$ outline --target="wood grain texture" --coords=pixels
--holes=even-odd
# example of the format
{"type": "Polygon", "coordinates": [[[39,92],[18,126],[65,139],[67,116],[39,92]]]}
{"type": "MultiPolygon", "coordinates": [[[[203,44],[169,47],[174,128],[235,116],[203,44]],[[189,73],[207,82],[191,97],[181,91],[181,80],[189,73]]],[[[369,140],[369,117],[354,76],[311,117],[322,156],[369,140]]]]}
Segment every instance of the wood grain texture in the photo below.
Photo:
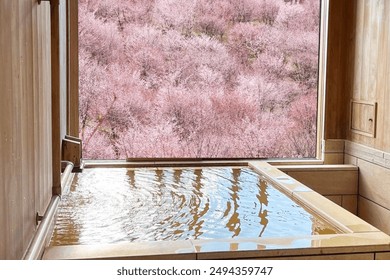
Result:
{"type": "Polygon", "coordinates": [[[50,6],[51,26],[51,53],[52,69],[51,73],[52,97],[52,144],[52,152],[53,184],[53,195],[61,195],[61,165],[62,153],[61,149],[62,145],[61,143],[66,134],[67,127],[66,123],[67,117],[67,63],[66,50],[67,46],[66,25],[66,0],[52,0],[50,6]]]}
{"type": "Polygon", "coordinates": [[[382,253],[375,253],[375,260],[390,260],[390,252],[384,252],[382,253]]]}
{"type": "Polygon", "coordinates": [[[78,0],[67,0],[68,8],[68,12],[67,16],[69,22],[67,26],[68,52],[67,54],[68,58],[67,60],[68,64],[68,105],[67,134],[75,137],[79,137],[79,72],[78,49],[78,0]]]}
{"type": "Polygon", "coordinates": [[[319,193],[323,195],[356,195],[358,192],[358,171],[301,171],[295,172],[289,171],[288,174],[290,176],[319,193]]]}
{"type": "Polygon", "coordinates": [[[350,116],[351,120],[350,124],[350,128],[352,132],[370,137],[375,137],[376,129],[377,105],[376,102],[354,101],[353,99],[351,102],[351,111],[350,116]]]}
{"type": "Polygon", "coordinates": [[[357,215],[358,201],[358,196],[356,195],[343,195],[342,198],[342,202],[341,206],[345,209],[354,214],[357,215]]]}
{"type": "Polygon", "coordinates": [[[342,206],[342,196],[340,195],[326,195],[328,196],[324,196],[333,202],[340,206],[342,206]]]}
{"type": "Polygon", "coordinates": [[[61,184],[60,180],[61,166],[60,162],[61,156],[61,127],[60,123],[61,111],[60,105],[61,99],[61,86],[60,63],[60,28],[59,24],[60,14],[60,5],[59,7],[60,0],[53,0],[50,5],[51,29],[51,59],[52,63],[51,72],[52,92],[51,96],[52,108],[52,114],[51,118],[52,124],[52,157],[53,179],[53,194],[61,194],[61,184]]]}
{"type": "Polygon", "coordinates": [[[363,219],[387,234],[390,234],[390,226],[389,222],[390,218],[390,210],[387,209],[363,197],[359,197],[358,202],[358,215],[363,219]]]}
{"type": "Polygon", "coordinates": [[[37,8],[37,20],[42,28],[37,30],[36,39],[38,42],[38,47],[35,51],[34,57],[36,61],[35,65],[37,66],[37,91],[38,117],[35,118],[37,126],[41,131],[37,136],[37,144],[39,147],[39,152],[35,157],[37,166],[40,166],[42,170],[38,184],[40,189],[37,195],[37,201],[39,201],[39,212],[43,214],[50,200],[47,198],[51,197],[52,189],[47,188],[48,185],[52,186],[52,167],[51,163],[52,155],[51,156],[52,139],[48,137],[51,133],[52,130],[51,125],[51,57],[50,34],[50,8],[48,4],[46,7],[41,7],[37,8]],[[40,159],[40,153],[48,153],[50,156],[40,159]],[[47,138],[51,141],[46,140],[47,138]]]}
{"type": "Polygon", "coordinates": [[[359,194],[364,197],[386,208],[390,211],[390,189],[389,185],[390,179],[390,170],[372,163],[359,159],[358,164],[360,172],[359,185],[359,194]]]}
{"type": "Polygon", "coordinates": [[[0,259],[20,259],[29,245],[35,231],[35,212],[43,213],[51,198],[51,150],[51,125],[50,121],[51,111],[50,93],[51,89],[50,76],[50,12],[48,3],[42,3],[39,7],[35,1],[25,0],[14,0],[12,1],[0,1],[0,44],[1,48],[0,91],[2,100],[0,104],[0,148],[0,156],[1,160],[0,171],[1,176],[0,195],[0,259]]]}
{"type": "Polygon", "coordinates": [[[354,64],[354,47],[353,40],[354,36],[353,29],[355,23],[356,5],[356,1],[349,1],[329,0],[329,7],[328,43],[327,60],[327,71],[325,105],[325,116],[324,139],[345,139],[348,128],[348,111],[351,88],[351,80],[349,77],[350,70],[354,64]]]}
{"type": "Polygon", "coordinates": [[[390,78],[390,0],[363,0],[343,1],[331,0],[330,3],[327,87],[325,125],[325,139],[348,139],[352,144],[346,145],[344,162],[359,165],[359,193],[366,198],[358,199],[358,214],[363,218],[389,233],[389,229],[382,220],[390,215],[383,209],[389,209],[390,201],[386,181],[390,175],[389,165],[390,161],[385,155],[390,152],[390,78]],[[351,130],[351,126],[345,126],[346,123],[355,125],[371,132],[375,131],[367,123],[367,118],[372,118],[373,113],[362,108],[352,111],[350,106],[352,100],[369,104],[377,104],[375,137],[370,136],[371,133],[364,134],[351,130]],[[354,113],[353,120],[350,113],[354,113]]]}
{"type": "MultiPolygon", "coordinates": [[[[355,35],[353,42],[355,51],[354,60],[354,65],[348,79],[353,85],[351,99],[367,102],[377,102],[377,110],[376,137],[374,138],[348,130],[347,139],[371,147],[388,152],[390,151],[390,135],[388,132],[390,128],[390,93],[389,81],[390,73],[390,2],[386,0],[362,0],[356,2],[356,19],[353,32],[355,35]]],[[[354,117],[359,121],[365,123],[365,113],[363,112],[359,115],[354,117]]]]}
{"type": "Polygon", "coordinates": [[[75,167],[80,167],[81,161],[81,141],[76,141],[68,139],[63,139],[62,142],[62,159],[66,161],[69,161],[73,163],[75,167]]]}
{"type": "Polygon", "coordinates": [[[389,186],[390,178],[390,164],[389,160],[390,154],[383,151],[349,141],[346,141],[345,148],[346,153],[345,156],[346,162],[355,164],[359,169],[359,189],[358,212],[359,216],[380,229],[388,233],[390,232],[387,225],[390,218],[390,190],[389,186]]]}
{"type": "Polygon", "coordinates": [[[67,132],[67,117],[68,105],[67,107],[68,76],[67,63],[68,65],[67,48],[68,50],[67,43],[68,40],[67,35],[67,0],[59,0],[59,16],[58,20],[59,30],[59,45],[57,46],[59,50],[60,88],[60,139],[64,139],[67,132]]]}

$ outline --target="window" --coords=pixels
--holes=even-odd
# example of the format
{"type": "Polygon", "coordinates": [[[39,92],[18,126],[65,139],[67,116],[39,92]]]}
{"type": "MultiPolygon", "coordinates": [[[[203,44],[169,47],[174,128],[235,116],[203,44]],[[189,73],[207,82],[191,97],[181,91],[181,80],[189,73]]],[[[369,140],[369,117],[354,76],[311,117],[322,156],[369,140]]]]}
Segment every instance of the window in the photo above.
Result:
{"type": "Polygon", "coordinates": [[[317,154],[318,129],[317,125],[319,76],[320,0],[141,0],[101,1],[79,0],[79,52],[80,136],[83,140],[83,157],[92,159],[149,158],[315,158],[317,154]]]}

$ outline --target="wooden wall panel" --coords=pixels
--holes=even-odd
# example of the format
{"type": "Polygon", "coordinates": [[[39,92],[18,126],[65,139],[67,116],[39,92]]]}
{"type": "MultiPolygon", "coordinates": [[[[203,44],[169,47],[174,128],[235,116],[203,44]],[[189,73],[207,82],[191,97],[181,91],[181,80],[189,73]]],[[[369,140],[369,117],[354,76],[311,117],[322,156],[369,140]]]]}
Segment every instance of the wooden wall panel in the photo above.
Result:
{"type": "MultiPolygon", "coordinates": [[[[351,165],[319,165],[286,166],[281,165],[277,167],[290,176],[341,206],[354,214],[357,214],[358,184],[358,168],[351,165]]],[[[338,150],[338,146],[333,146],[334,150],[338,150]]]]}
{"type": "Polygon", "coordinates": [[[52,144],[52,157],[53,179],[53,194],[57,195],[61,194],[61,148],[61,143],[65,136],[67,131],[67,50],[66,52],[67,43],[66,6],[66,0],[52,0],[50,7],[51,25],[50,23],[51,33],[51,57],[52,65],[51,70],[52,92],[52,144]]]}
{"type": "MultiPolygon", "coordinates": [[[[390,59],[390,0],[352,0],[348,1],[330,0],[328,52],[326,105],[325,122],[325,139],[347,139],[345,153],[345,163],[353,163],[359,166],[359,189],[358,212],[360,216],[388,233],[389,229],[381,221],[387,218],[390,200],[386,194],[387,190],[384,178],[390,177],[389,159],[386,155],[390,152],[390,59]],[[351,100],[358,102],[377,105],[375,118],[373,123],[375,123],[375,135],[364,134],[351,130],[351,100]]],[[[353,122],[362,127],[370,127],[370,120],[373,116],[355,110],[353,122]]]]}
{"type": "Polygon", "coordinates": [[[60,138],[64,139],[67,132],[67,121],[66,123],[67,117],[67,88],[68,84],[67,73],[67,23],[67,0],[59,0],[59,18],[58,20],[60,36],[59,40],[60,58],[60,110],[60,138]]]}
{"type": "Polygon", "coordinates": [[[291,171],[285,172],[290,176],[319,193],[323,195],[357,195],[358,191],[358,171],[356,170],[329,171],[325,170],[317,171],[319,170],[308,170],[304,171],[291,171]]]}
{"type": "Polygon", "coordinates": [[[390,211],[390,189],[389,185],[390,179],[390,170],[388,169],[366,161],[359,158],[358,164],[360,171],[360,179],[359,194],[364,197],[382,206],[390,211]]]}
{"type": "Polygon", "coordinates": [[[370,200],[363,197],[359,197],[358,204],[358,213],[359,217],[370,223],[385,233],[390,235],[390,226],[389,222],[390,218],[390,210],[370,200]]]}
{"type": "MultiPolygon", "coordinates": [[[[339,41],[343,42],[342,37],[349,38],[344,48],[335,45],[331,47],[341,51],[344,60],[340,60],[339,68],[343,67],[346,71],[337,78],[338,69],[333,70],[330,64],[328,70],[333,80],[328,80],[328,83],[337,83],[329,88],[336,88],[344,97],[343,105],[337,104],[333,105],[329,99],[333,99],[337,90],[329,91],[328,107],[333,109],[328,110],[326,118],[330,121],[325,128],[330,132],[328,136],[347,139],[345,153],[345,162],[351,162],[359,166],[359,191],[358,210],[359,216],[388,233],[389,229],[385,221],[388,221],[390,200],[386,180],[390,175],[389,161],[387,156],[390,151],[390,69],[390,0],[367,0],[339,1],[331,0],[336,5],[346,5],[349,10],[354,11],[351,23],[348,28],[343,28],[336,34],[339,41]],[[377,104],[376,117],[376,135],[367,135],[351,130],[351,100],[371,104],[377,104]],[[346,136],[334,129],[338,126],[337,117],[342,115],[341,111],[346,112],[346,116],[342,116],[341,129],[346,131],[346,136]],[[331,116],[332,110],[336,110],[336,117],[331,116]],[[346,87],[343,93],[341,89],[344,83],[346,87]],[[347,127],[343,127],[346,120],[348,124],[347,127]],[[330,71],[335,71],[334,76],[330,71]]],[[[369,119],[372,115],[368,116],[363,112],[355,111],[353,122],[365,127],[369,127],[369,119]]],[[[329,59],[337,65],[337,57],[329,59]]],[[[334,101],[339,104],[341,96],[334,101]]],[[[338,25],[342,25],[341,18],[338,25]]],[[[332,55],[329,51],[327,55],[332,55]]]]}
{"type": "MultiPolygon", "coordinates": [[[[0,174],[1,185],[0,192],[0,209],[1,213],[5,213],[8,208],[8,200],[6,197],[6,188],[7,180],[6,176],[9,168],[5,166],[10,157],[9,152],[10,142],[9,144],[10,134],[10,124],[4,121],[11,113],[11,107],[7,104],[11,104],[12,98],[12,85],[11,72],[9,71],[0,70],[0,93],[1,98],[0,107],[0,157],[1,155],[0,174]]],[[[1,12],[7,9],[12,9],[10,2],[1,1],[0,4],[0,44],[1,48],[0,55],[0,65],[11,65],[10,55],[11,51],[9,44],[6,44],[9,39],[6,35],[11,31],[9,24],[10,16],[1,12]],[[7,25],[3,27],[3,26],[7,21],[7,25]]],[[[0,223],[2,226],[0,230],[3,241],[0,241],[0,258],[4,258],[7,250],[5,232],[4,227],[7,226],[8,218],[6,215],[0,215],[0,223]]]]}
{"type": "Polygon", "coordinates": [[[50,33],[50,6],[43,3],[39,6],[35,6],[37,14],[36,21],[37,28],[33,32],[34,42],[34,46],[38,46],[34,50],[33,56],[34,60],[34,82],[36,112],[38,112],[34,119],[35,121],[35,130],[40,132],[35,134],[36,141],[35,162],[36,166],[40,166],[41,170],[38,175],[36,192],[36,200],[38,204],[39,213],[43,213],[47,207],[49,196],[51,198],[52,190],[46,186],[52,186],[52,178],[51,149],[52,145],[50,136],[52,131],[51,126],[51,56],[50,33]]]}
{"type": "Polygon", "coordinates": [[[390,154],[383,151],[350,141],[346,141],[345,146],[345,152],[346,154],[345,161],[356,165],[359,169],[359,179],[358,214],[360,217],[386,233],[390,235],[390,226],[389,222],[390,216],[390,190],[389,186],[390,178],[390,154]]]}
{"type": "MultiPolygon", "coordinates": [[[[384,0],[362,0],[356,2],[356,21],[353,32],[355,35],[354,41],[355,47],[355,64],[350,74],[350,78],[353,84],[352,99],[360,101],[373,102],[377,102],[377,111],[376,136],[372,137],[359,134],[348,129],[347,139],[371,147],[388,152],[390,151],[390,135],[388,132],[390,128],[390,117],[389,113],[390,107],[390,36],[390,1],[384,0]]],[[[369,121],[362,114],[360,122],[364,123],[369,121]]]]}
{"type": "Polygon", "coordinates": [[[1,98],[0,107],[0,153],[0,173],[1,177],[0,194],[0,259],[18,259],[22,258],[35,232],[35,213],[44,211],[51,197],[51,151],[47,149],[51,144],[51,106],[50,59],[47,59],[50,54],[50,28],[49,4],[43,2],[39,7],[36,1],[26,0],[15,0],[11,1],[0,1],[0,44],[1,48],[0,57],[0,94],[1,98]]]}
{"type": "Polygon", "coordinates": [[[356,7],[354,0],[343,1],[337,0],[329,0],[328,40],[326,86],[325,107],[324,139],[345,139],[347,134],[348,124],[348,107],[350,98],[351,84],[351,80],[349,77],[350,70],[354,64],[354,44],[353,40],[354,36],[353,29],[355,21],[356,7]]]}
{"type": "Polygon", "coordinates": [[[67,130],[67,134],[74,137],[79,137],[79,72],[78,49],[78,42],[79,44],[78,35],[78,0],[67,0],[68,8],[68,15],[69,21],[67,33],[68,39],[68,70],[68,117],[67,122],[68,126],[67,130]]]}
{"type": "Polygon", "coordinates": [[[34,115],[33,98],[34,99],[32,86],[33,82],[31,73],[33,68],[32,57],[29,47],[32,43],[32,1],[26,1],[21,3],[19,10],[19,16],[21,20],[21,25],[19,29],[19,40],[24,43],[19,47],[21,58],[19,64],[20,82],[19,86],[22,93],[21,107],[25,111],[19,113],[21,117],[20,131],[21,135],[21,144],[20,155],[21,163],[17,164],[21,166],[20,182],[22,182],[22,186],[29,186],[27,187],[22,187],[21,194],[21,204],[17,205],[21,210],[22,224],[17,226],[22,234],[22,248],[26,248],[30,242],[31,234],[35,229],[35,224],[34,220],[35,216],[34,211],[30,211],[35,208],[34,194],[34,182],[35,174],[28,171],[34,162],[33,152],[23,153],[36,144],[30,137],[34,135],[33,124],[34,115]]]}
{"type": "MultiPolygon", "coordinates": [[[[329,26],[326,92],[325,119],[325,139],[346,139],[388,152],[390,151],[390,136],[388,132],[390,128],[390,118],[388,113],[390,109],[390,88],[389,84],[390,68],[390,0],[352,0],[348,1],[330,0],[329,7],[329,26]],[[350,103],[352,99],[359,101],[376,102],[378,106],[377,110],[376,137],[367,136],[352,132],[350,128],[350,103]]],[[[367,120],[363,120],[364,116],[361,116],[363,125],[367,120]]]]}

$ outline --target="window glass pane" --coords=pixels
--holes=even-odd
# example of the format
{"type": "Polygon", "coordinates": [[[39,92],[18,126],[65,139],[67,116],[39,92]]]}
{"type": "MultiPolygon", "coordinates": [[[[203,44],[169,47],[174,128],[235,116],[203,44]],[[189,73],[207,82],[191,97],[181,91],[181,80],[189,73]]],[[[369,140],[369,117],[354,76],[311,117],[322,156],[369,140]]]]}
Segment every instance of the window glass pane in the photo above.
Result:
{"type": "Polygon", "coordinates": [[[316,130],[320,0],[98,0],[79,0],[79,39],[80,83],[80,136],[83,140],[83,157],[92,159],[143,158],[314,158],[316,154],[316,130]]]}

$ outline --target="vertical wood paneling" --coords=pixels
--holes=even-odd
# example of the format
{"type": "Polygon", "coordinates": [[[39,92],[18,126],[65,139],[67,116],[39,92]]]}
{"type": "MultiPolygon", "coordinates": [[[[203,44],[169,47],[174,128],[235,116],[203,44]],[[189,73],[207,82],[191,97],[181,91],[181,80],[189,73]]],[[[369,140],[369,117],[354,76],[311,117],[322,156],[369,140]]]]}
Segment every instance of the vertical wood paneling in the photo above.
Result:
{"type": "MultiPolygon", "coordinates": [[[[8,197],[6,197],[6,188],[7,180],[6,176],[9,168],[5,166],[8,162],[10,150],[9,149],[11,145],[10,138],[9,123],[4,121],[11,113],[12,84],[11,75],[11,71],[1,71],[0,80],[0,90],[1,94],[0,111],[0,137],[0,153],[2,161],[0,167],[1,182],[0,197],[0,209],[1,213],[6,213],[8,206],[8,197]]],[[[3,12],[1,12],[6,10],[10,11],[12,7],[12,3],[7,1],[0,1],[0,44],[1,48],[0,55],[0,64],[10,66],[11,62],[10,58],[11,52],[10,46],[8,42],[9,38],[7,35],[11,32],[9,23],[10,19],[10,15],[3,12]],[[3,24],[7,22],[7,26],[3,24]]],[[[2,226],[0,230],[2,237],[0,243],[0,258],[4,258],[7,254],[6,237],[6,231],[3,229],[8,226],[8,217],[5,215],[0,215],[0,222],[2,226]]]]}
{"type": "Polygon", "coordinates": [[[356,12],[354,1],[349,1],[329,0],[329,7],[328,45],[327,58],[327,72],[325,104],[325,116],[324,139],[345,139],[348,127],[348,109],[350,97],[351,85],[350,81],[347,77],[349,73],[349,69],[354,67],[354,47],[353,40],[354,36],[353,31],[353,26],[356,12]]]}
{"type": "Polygon", "coordinates": [[[67,33],[68,39],[68,83],[68,118],[67,122],[68,126],[67,130],[67,134],[74,137],[79,137],[79,73],[78,50],[78,0],[67,0],[68,4],[68,17],[69,21],[67,33]]]}
{"type": "Polygon", "coordinates": [[[35,213],[44,211],[50,200],[52,187],[51,172],[51,151],[46,147],[51,147],[50,78],[50,59],[45,52],[49,50],[50,56],[50,37],[48,26],[50,25],[49,4],[44,2],[39,7],[36,1],[26,0],[15,0],[11,1],[0,1],[0,44],[1,48],[0,89],[1,100],[0,105],[0,161],[0,212],[0,259],[18,259],[22,258],[35,232],[35,213]]]}
{"type": "Polygon", "coordinates": [[[58,20],[59,28],[59,47],[60,52],[59,53],[60,66],[59,64],[60,70],[60,130],[60,140],[64,139],[67,131],[67,121],[66,123],[67,117],[67,86],[68,82],[67,75],[67,23],[66,17],[67,19],[67,0],[59,0],[59,16],[58,20]]]}
{"type": "MultiPolygon", "coordinates": [[[[357,55],[362,57],[361,61],[366,69],[361,69],[366,71],[360,71],[361,76],[354,76],[357,78],[353,81],[360,81],[359,91],[354,94],[360,95],[363,100],[368,100],[367,91],[367,85],[369,81],[369,71],[367,71],[369,68],[369,58],[370,40],[366,40],[370,34],[371,29],[368,29],[370,14],[370,7],[369,2],[364,0],[365,1],[358,1],[357,5],[362,7],[363,13],[363,17],[356,20],[362,21],[362,29],[356,32],[362,34],[361,38],[363,39],[361,53],[357,55]]],[[[359,100],[355,95],[354,98],[359,100]]]]}
{"type": "Polygon", "coordinates": [[[34,67],[35,113],[35,130],[40,132],[35,134],[36,141],[35,162],[36,166],[40,166],[42,170],[38,175],[36,181],[38,187],[35,192],[35,196],[37,211],[42,215],[49,202],[47,198],[51,196],[52,192],[51,188],[45,187],[52,184],[51,151],[52,146],[51,141],[47,141],[48,136],[51,135],[51,63],[50,28],[50,5],[43,5],[36,7],[37,17],[36,15],[37,26],[34,30],[33,36],[34,38],[34,43],[37,47],[33,49],[34,67]],[[42,158],[41,154],[47,155],[42,158]]]}
{"type": "Polygon", "coordinates": [[[383,19],[384,23],[383,34],[383,39],[381,43],[381,53],[385,54],[385,59],[381,60],[383,64],[382,65],[382,72],[380,76],[381,80],[386,82],[382,85],[381,90],[380,99],[378,100],[383,100],[383,105],[380,105],[382,109],[378,118],[380,117],[381,131],[382,133],[379,138],[380,144],[379,142],[378,147],[381,147],[388,152],[390,151],[390,138],[389,134],[390,126],[390,119],[389,115],[390,107],[390,81],[389,77],[390,73],[390,1],[384,1],[384,15],[383,19]]]}
{"type": "MultiPolygon", "coordinates": [[[[362,66],[361,68],[362,63],[362,59],[363,45],[364,41],[363,39],[362,32],[357,32],[357,30],[363,30],[364,22],[363,20],[357,20],[355,21],[354,30],[354,36],[355,34],[354,43],[355,47],[354,66],[353,70],[350,74],[350,75],[354,74],[355,77],[359,77],[360,78],[362,74],[362,66]]],[[[360,5],[356,5],[356,19],[360,19],[364,18],[364,6],[360,5]]],[[[357,83],[353,83],[353,95],[352,97],[356,96],[356,92],[360,92],[360,88],[358,84],[357,83]]]]}
{"type": "Polygon", "coordinates": [[[61,67],[63,63],[62,56],[63,51],[60,47],[61,41],[61,33],[62,29],[60,24],[61,14],[61,0],[52,0],[50,5],[51,27],[51,57],[52,65],[51,69],[52,93],[52,114],[51,118],[52,124],[52,151],[53,185],[53,194],[57,195],[61,195],[61,181],[60,177],[61,171],[61,145],[62,125],[61,121],[62,111],[61,105],[63,86],[61,67]]]}
{"type": "Polygon", "coordinates": [[[35,172],[29,172],[29,170],[33,164],[33,152],[25,153],[31,146],[35,148],[33,124],[34,116],[32,78],[33,64],[32,53],[30,49],[29,49],[33,42],[32,39],[33,29],[32,22],[33,12],[32,14],[33,5],[33,1],[25,1],[21,3],[19,10],[21,22],[20,35],[20,57],[21,55],[20,63],[22,102],[21,106],[24,110],[24,112],[20,112],[21,116],[21,136],[22,142],[20,151],[23,151],[21,155],[21,178],[22,186],[30,186],[28,187],[22,187],[21,196],[22,204],[18,206],[21,208],[21,214],[23,218],[23,222],[20,228],[23,235],[22,250],[29,245],[31,235],[35,229],[34,217],[35,217],[33,209],[35,209],[34,192],[34,182],[35,172]]]}
{"type": "Polygon", "coordinates": [[[46,10],[42,10],[44,20],[41,26],[43,33],[41,37],[43,47],[42,50],[42,58],[39,60],[43,67],[42,76],[43,74],[43,92],[45,93],[41,100],[44,114],[42,123],[44,124],[41,144],[42,150],[47,152],[48,156],[45,156],[45,166],[46,170],[42,173],[44,177],[44,182],[43,186],[44,195],[41,199],[41,207],[46,210],[49,201],[46,197],[52,197],[52,188],[47,188],[48,185],[53,186],[53,172],[51,146],[52,148],[53,142],[50,136],[52,131],[51,122],[52,113],[51,96],[52,81],[51,74],[51,44],[50,21],[51,21],[50,14],[50,8],[47,4],[46,10]],[[42,141],[49,137],[50,141],[42,141]]]}
{"type": "Polygon", "coordinates": [[[52,151],[53,185],[53,194],[57,195],[61,195],[61,143],[66,134],[67,126],[67,64],[66,49],[67,45],[66,4],[66,0],[52,0],[50,5],[51,9],[50,15],[51,17],[51,59],[52,63],[51,67],[52,95],[52,114],[51,118],[52,122],[52,151]]]}
{"type": "Polygon", "coordinates": [[[19,8],[22,3],[16,2],[12,10],[12,14],[15,15],[16,20],[11,20],[11,34],[13,34],[11,41],[12,46],[11,53],[11,71],[12,87],[11,116],[14,121],[10,129],[12,142],[11,149],[11,154],[9,158],[10,167],[11,167],[9,180],[6,184],[6,195],[9,197],[7,211],[19,219],[13,219],[9,215],[7,224],[9,229],[6,236],[6,240],[11,251],[10,253],[21,251],[22,249],[21,245],[23,242],[21,234],[21,229],[17,227],[23,224],[23,217],[19,207],[21,200],[22,186],[23,182],[21,182],[22,173],[21,166],[21,151],[22,145],[21,140],[21,120],[22,114],[21,101],[24,93],[21,91],[22,75],[20,72],[20,62],[22,59],[20,51],[20,46],[24,43],[20,38],[20,29],[24,27],[21,25],[22,21],[20,18],[19,8]],[[18,185],[18,188],[13,187],[18,185]]]}
{"type": "MultiPolygon", "coordinates": [[[[357,134],[349,130],[347,137],[348,140],[381,150],[388,152],[390,151],[390,135],[388,132],[390,128],[390,119],[389,115],[390,107],[389,89],[390,77],[390,3],[386,0],[363,0],[359,1],[355,1],[357,6],[357,14],[354,29],[355,36],[354,41],[356,49],[355,58],[355,65],[348,78],[352,80],[353,86],[352,99],[371,102],[377,102],[378,106],[377,115],[377,132],[376,137],[371,137],[357,134]]],[[[362,114],[361,121],[363,123],[368,122],[362,114]]]]}
{"type": "MultiPolygon", "coordinates": [[[[325,139],[346,139],[388,152],[390,151],[390,118],[388,113],[390,109],[390,78],[390,1],[384,0],[356,0],[346,1],[330,0],[329,11],[329,26],[326,105],[325,122],[325,139]],[[358,101],[377,102],[378,107],[376,129],[377,133],[376,138],[355,133],[350,130],[350,102],[351,98],[358,101]]],[[[360,120],[363,125],[367,120],[361,115],[360,120]]]]}
{"type": "MultiPolygon", "coordinates": [[[[388,233],[387,219],[390,200],[386,195],[387,190],[386,179],[390,173],[390,169],[386,168],[387,158],[379,158],[369,155],[369,148],[376,153],[390,153],[390,89],[389,85],[390,81],[390,0],[355,0],[338,2],[348,2],[348,6],[356,5],[356,14],[350,34],[354,34],[351,45],[355,50],[351,61],[354,65],[347,72],[347,76],[338,78],[338,83],[352,84],[352,90],[344,93],[347,98],[370,103],[377,102],[376,129],[376,135],[374,136],[360,134],[353,131],[348,126],[346,138],[354,144],[363,144],[358,146],[365,151],[362,153],[352,148],[347,152],[354,156],[354,160],[360,169],[359,180],[359,190],[360,198],[358,204],[358,212],[360,216],[388,233]],[[378,164],[385,165],[381,168],[378,164]],[[358,158],[363,157],[364,161],[358,158]]],[[[368,116],[364,111],[358,112],[353,119],[362,126],[367,126],[372,115],[368,116]]],[[[344,56],[348,56],[348,49],[343,49],[344,56]]],[[[346,105],[342,109],[349,111],[346,105]]],[[[346,36],[350,33],[346,32],[342,36],[346,36]]],[[[346,118],[351,121],[350,116],[346,118]]]]}

